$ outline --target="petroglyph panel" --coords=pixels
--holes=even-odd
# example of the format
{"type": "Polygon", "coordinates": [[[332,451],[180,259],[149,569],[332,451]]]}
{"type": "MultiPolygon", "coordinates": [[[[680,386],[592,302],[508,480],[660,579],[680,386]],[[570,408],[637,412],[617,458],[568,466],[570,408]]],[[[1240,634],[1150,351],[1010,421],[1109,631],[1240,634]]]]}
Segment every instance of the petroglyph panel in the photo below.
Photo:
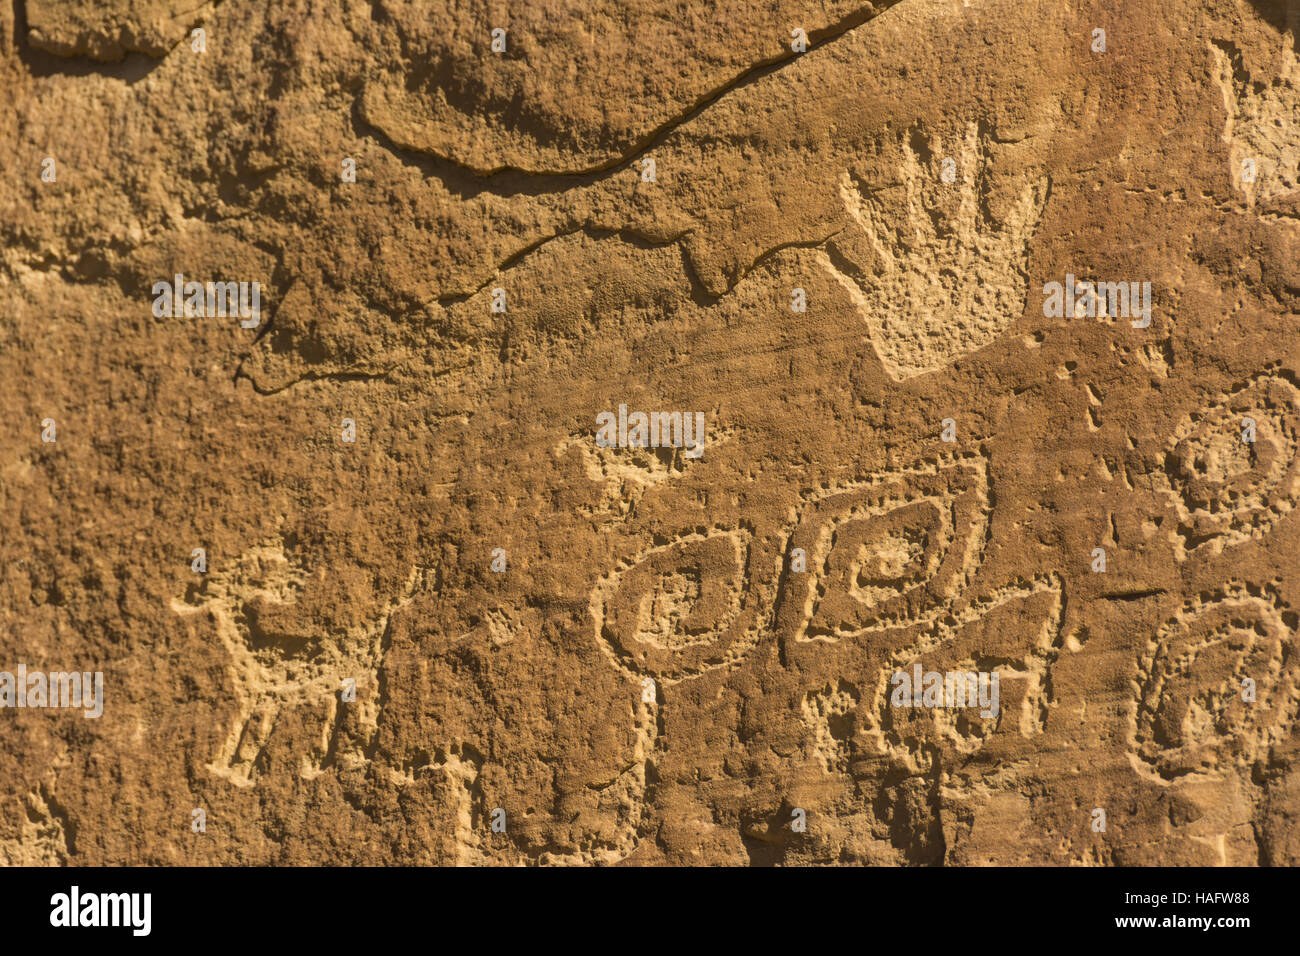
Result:
{"type": "Polygon", "coordinates": [[[1279,519],[1293,511],[1300,489],[1300,460],[1297,456],[1300,420],[1300,392],[1288,379],[1271,375],[1257,377],[1210,407],[1192,414],[1177,428],[1167,451],[1165,473],[1159,478],[1177,507],[1180,535],[1188,552],[1205,546],[1214,551],[1267,535],[1279,519]]]}
{"type": "Polygon", "coordinates": [[[996,731],[1028,737],[1043,734],[1053,699],[1050,668],[1061,650],[1062,589],[1059,581],[1046,579],[1026,585],[1009,586],[990,598],[976,602],[924,630],[913,641],[894,653],[880,672],[873,705],[880,745],[915,772],[925,772],[939,759],[970,755],[983,747],[996,731]],[[911,687],[921,706],[897,707],[893,698],[899,684],[894,675],[914,675],[919,665],[920,673],[944,675],[943,699],[933,704],[926,703],[919,688],[911,687]],[[947,675],[976,675],[981,672],[998,677],[996,697],[973,682],[950,679],[947,675]]]}
{"type": "Polygon", "coordinates": [[[1213,41],[1208,46],[1214,62],[1214,76],[1222,93],[1226,119],[1222,136],[1230,146],[1230,175],[1251,206],[1289,194],[1300,188],[1300,132],[1296,129],[1294,118],[1300,109],[1300,63],[1292,43],[1284,39],[1277,47],[1277,60],[1273,76],[1252,76],[1243,63],[1241,53],[1231,42],[1213,41]]]}
{"type": "Polygon", "coordinates": [[[1300,596],[1300,139],[1300,3],[1271,0],[924,0],[716,5],[377,0],[176,3],[172,0],[21,0],[0,11],[0,314],[0,863],[51,866],[1300,865],[1296,639],[1300,596]],[[103,714],[16,699],[19,668],[103,674],[103,714]],[[257,289],[258,319],[217,307],[217,290],[257,289]],[[945,682],[998,678],[996,712],[945,682]],[[1104,311],[1064,299],[1069,276],[1109,293],[1104,311]],[[920,685],[920,705],[895,705],[896,674],[920,685]],[[1143,315],[1124,314],[1122,290],[1141,292],[1143,315]]]}
{"type": "Polygon", "coordinates": [[[286,709],[309,706],[323,713],[318,740],[301,757],[301,776],[310,780],[332,765],[355,768],[365,762],[364,750],[378,723],[378,669],[381,662],[384,636],[391,614],[408,604],[423,575],[414,568],[404,593],[388,605],[373,626],[342,635],[287,633],[266,628],[264,620],[267,609],[295,604],[306,583],[307,575],[278,544],[269,544],[246,551],[227,569],[213,569],[193,602],[173,599],[171,609],[182,617],[207,613],[230,659],[230,672],[238,707],[224,739],[207,769],[239,786],[251,786],[256,780],[260,758],[278,719],[286,709]],[[357,710],[363,740],[339,741],[343,706],[357,710]],[[343,702],[345,692],[354,700],[343,702]]]}
{"type": "Polygon", "coordinates": [[[649,550],[601,580],[591,597],[591,610],[598,637],[620,667],[631,672],[674,681],[736,663],[756,643],[761,625],[754,599],[747,586],[750,579],[749,549],[750,535],[742,530],[687,535],[672,543],[649,550]]]}
{"type": "Polygon", "coordinates": [[[890,375],[897,381],[940,369],[962,354],[987,346],[1022,314],[1028,289],[1028,249],[1048,196],[1048,178],[1043,174],[1026,176],[999,221],[991,210],[991,194],[997,188],[993,165],[999,162],[1001,149],[988,132],[972,122],[963,132],[945,136],[910,130],[900,144],[896,177],[885,183],[868,181],[846,170],[838,190],[851,224],[845,236],[833,238],[821,264],[848,294],[868,328],[873,346],[890,375]]]}
{"type": "Polygon", "coordinates": [[[950,459],[894,473],[819,494],[806,504],[790,541],[790,550],[803,549],[809,570],[788,575],[777,621],[794,629],[797,641],[834,641],[866,629],[930,621],[942,614],[970,580],[980,562],[988,529],[989,509],[986,464],[978,458],[950,459]]]}
{"type": "Polygon", "coordinates": [[[1151,771],[1167,779],[1193,774],[1220,774],[1244,770],[1289,733],[1300,707],[1300,658],[1294,635],[1300,616],[1278,604],[1266,591],[1253,595],[1249,589],[1238,587],[1187,604],[1158,632],[1146,648],[1139,666],[1133,737],[1137,759],[1151,771]]]}

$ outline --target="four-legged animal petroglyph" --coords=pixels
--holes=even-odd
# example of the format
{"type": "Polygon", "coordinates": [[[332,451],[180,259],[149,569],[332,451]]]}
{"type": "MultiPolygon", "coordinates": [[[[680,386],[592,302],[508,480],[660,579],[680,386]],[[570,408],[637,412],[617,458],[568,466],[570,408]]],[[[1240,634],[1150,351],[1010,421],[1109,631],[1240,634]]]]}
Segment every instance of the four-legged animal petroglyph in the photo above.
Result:
{"type": "Polygon", "coordinates": [[[301,775],[310,779],[334,764],[347,768],[365,763],[364,749],[378,724],[378,672],[390,615],[409,604],[423,576],[419,568],[413,569],[401,595],[389,602],[370,626],[332,635],[288,635],[269,632],[260,620],[269,607],[295,604],[308,578],[278,543],[251,548],[228,566],[213,566],[195,603],[172,599],[172,611],[185,616],[209,613],[231,662],[231,676],[239,707],[229,730],[207,769],[239,786],[251,786],[259,770],[258,763],[279,716],[288,709],[311,705],[324,710],[319,742],[301,758],[301,775]],[[351,741],[347,749],[340,750],[341,707],[357,707],[364,740],[351,741]]]}

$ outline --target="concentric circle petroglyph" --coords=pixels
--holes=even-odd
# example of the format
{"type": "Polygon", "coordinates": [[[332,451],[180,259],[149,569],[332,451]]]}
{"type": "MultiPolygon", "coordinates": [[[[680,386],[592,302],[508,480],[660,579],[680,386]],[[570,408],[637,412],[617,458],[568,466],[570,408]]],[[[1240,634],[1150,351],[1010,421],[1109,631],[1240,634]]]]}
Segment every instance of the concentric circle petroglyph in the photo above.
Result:
{"type": "Polygon", "coordinates": [[[1050,671],[1061,650],[1062,584],[1055,576],[1007,586],[928,625],[893,653],[879,672],[867,725],[882,751],[890,754],[912,773],[925,773],[937,756],[967,756],[981,749],[996,730],[1002,728],[1028,738],[1043,733],[1054,698],[1050,671]],[[954,708],[946,706],[894,707],[890,687],[895,674],[916,669],[945,675],[970,674],[983,670],[998,677],[997,713],[983,713],[973,691],[964,705],[954,708]],[[1004,693],[1019,684],[1016,694],[1004,693]]]}
{"type": "Polygon", "coordinates": [[[879,475],[869,480],[819,493],[806,503],[790,541],[789,551],[804,550],[808,572],[788,575],[777,615],[778,627],[792,631],[796,641],[835,641],[867,629],[920,623],[938,618],[970,581],[982,558],[989,524],[987,465],[981,457],[943,459],[936,463],[879,475]]]}
{"type": "Polygon", "coordinates": [[[1138,667],[1133,724],[1133,756],[1150,773],[1166,780],[1190,774],[1221,774],[1248,765],[1288,733],[1300,709],[1300,649],[1296,644],[1297,615],[1283,607],[1270,592],[1233,585],[1210,597],[1188,602],[1147,644],[1138,667]]]}
{"type": "Polygon", "coordinates": [[[1178,426],[1165,454],[1165,473],[1156,475],[1160,486],[1171,497],[1179,518],[1179,534],[1188,552],[1207,545],[1214,551],[1266,535],[1280,518],[1294,509],[1300,489],[1300,392],[1288,379],[1274,375],[1261,375],[1205,409],[1192,414],[1178,426]]]}
{"type": "Polygon", "coordinates": [[[592,593],[590,605],[597,638],[624,672],[673,682],[736,663],[757,641],[761,627],[756,594],[749,585],[751,535],[745,530],[717,530],[706,534],[692,533],[638,555],[601,580],[592,593]]]}

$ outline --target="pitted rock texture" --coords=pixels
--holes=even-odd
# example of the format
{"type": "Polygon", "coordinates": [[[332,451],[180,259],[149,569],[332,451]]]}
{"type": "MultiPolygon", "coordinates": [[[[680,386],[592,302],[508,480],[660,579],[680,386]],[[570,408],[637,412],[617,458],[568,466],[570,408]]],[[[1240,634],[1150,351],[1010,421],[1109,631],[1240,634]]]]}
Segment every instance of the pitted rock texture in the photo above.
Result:
{"type": "Polygon", "coordinates": [[[21,0],[0,8],[0,137],[0,393],[0,672],[103,672],[103,716],[53,706],[0,707],[0,862],[11,865],[210,864],[673,865],[1296,865],[1300,795],[1300,144],[1296,132],[1300,5],[1268,0],[1001,0],[724,4],[707,16],[682,5],[281,0],[263,4],[21,0]],[[1051,308],[1047,288],[1068,282],[1150,284],[1149,323],[1112,307],[1051,308]],[[260,311],[207,313],[204,283],[258,283],[260,311]],[[181,275],[176,309],[157,299],[181,275]],[[900,699],[902,676],[930,688],[900,699]]]}
{"type": "Polygon", "coordinates": [[[127,0],[123,2],[102,4],[76,0],[26,0],[27,39],[31,47],[64,57],[85,56],[101,61],[118,61],[131,52],[143,53],[153,57],[162,57],[187,34],[190,22],[197,22],[211,5],[197,3],[193,0],[127,0]]]}

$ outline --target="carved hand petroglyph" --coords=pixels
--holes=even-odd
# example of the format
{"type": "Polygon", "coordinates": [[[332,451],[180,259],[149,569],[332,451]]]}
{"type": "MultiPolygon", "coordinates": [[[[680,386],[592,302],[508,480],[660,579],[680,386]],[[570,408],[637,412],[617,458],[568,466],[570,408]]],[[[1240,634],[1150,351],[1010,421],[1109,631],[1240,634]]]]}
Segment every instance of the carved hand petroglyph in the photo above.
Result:
{"type": "Polygon", "coordinates": [[[956,144],[918,135],[901,144],[900,181],[883,184],[869,183],[845,171],[839,191],[851,223],[846,235],[831,242],[819,258],[824,268],[846,290],[867,325],[871,341],[887,372],[897,381],[942,368],[958,356],[989,344],[1022,314],[1026,298],[1028,247],[1049,194],[1046,174],[1028,175],[998,222],[990,211],[991,171],[999,146],[973,123],[956,144]],[[955,182],[944,182],[942,164],[947,148],[953,151],[955,182]]]}

